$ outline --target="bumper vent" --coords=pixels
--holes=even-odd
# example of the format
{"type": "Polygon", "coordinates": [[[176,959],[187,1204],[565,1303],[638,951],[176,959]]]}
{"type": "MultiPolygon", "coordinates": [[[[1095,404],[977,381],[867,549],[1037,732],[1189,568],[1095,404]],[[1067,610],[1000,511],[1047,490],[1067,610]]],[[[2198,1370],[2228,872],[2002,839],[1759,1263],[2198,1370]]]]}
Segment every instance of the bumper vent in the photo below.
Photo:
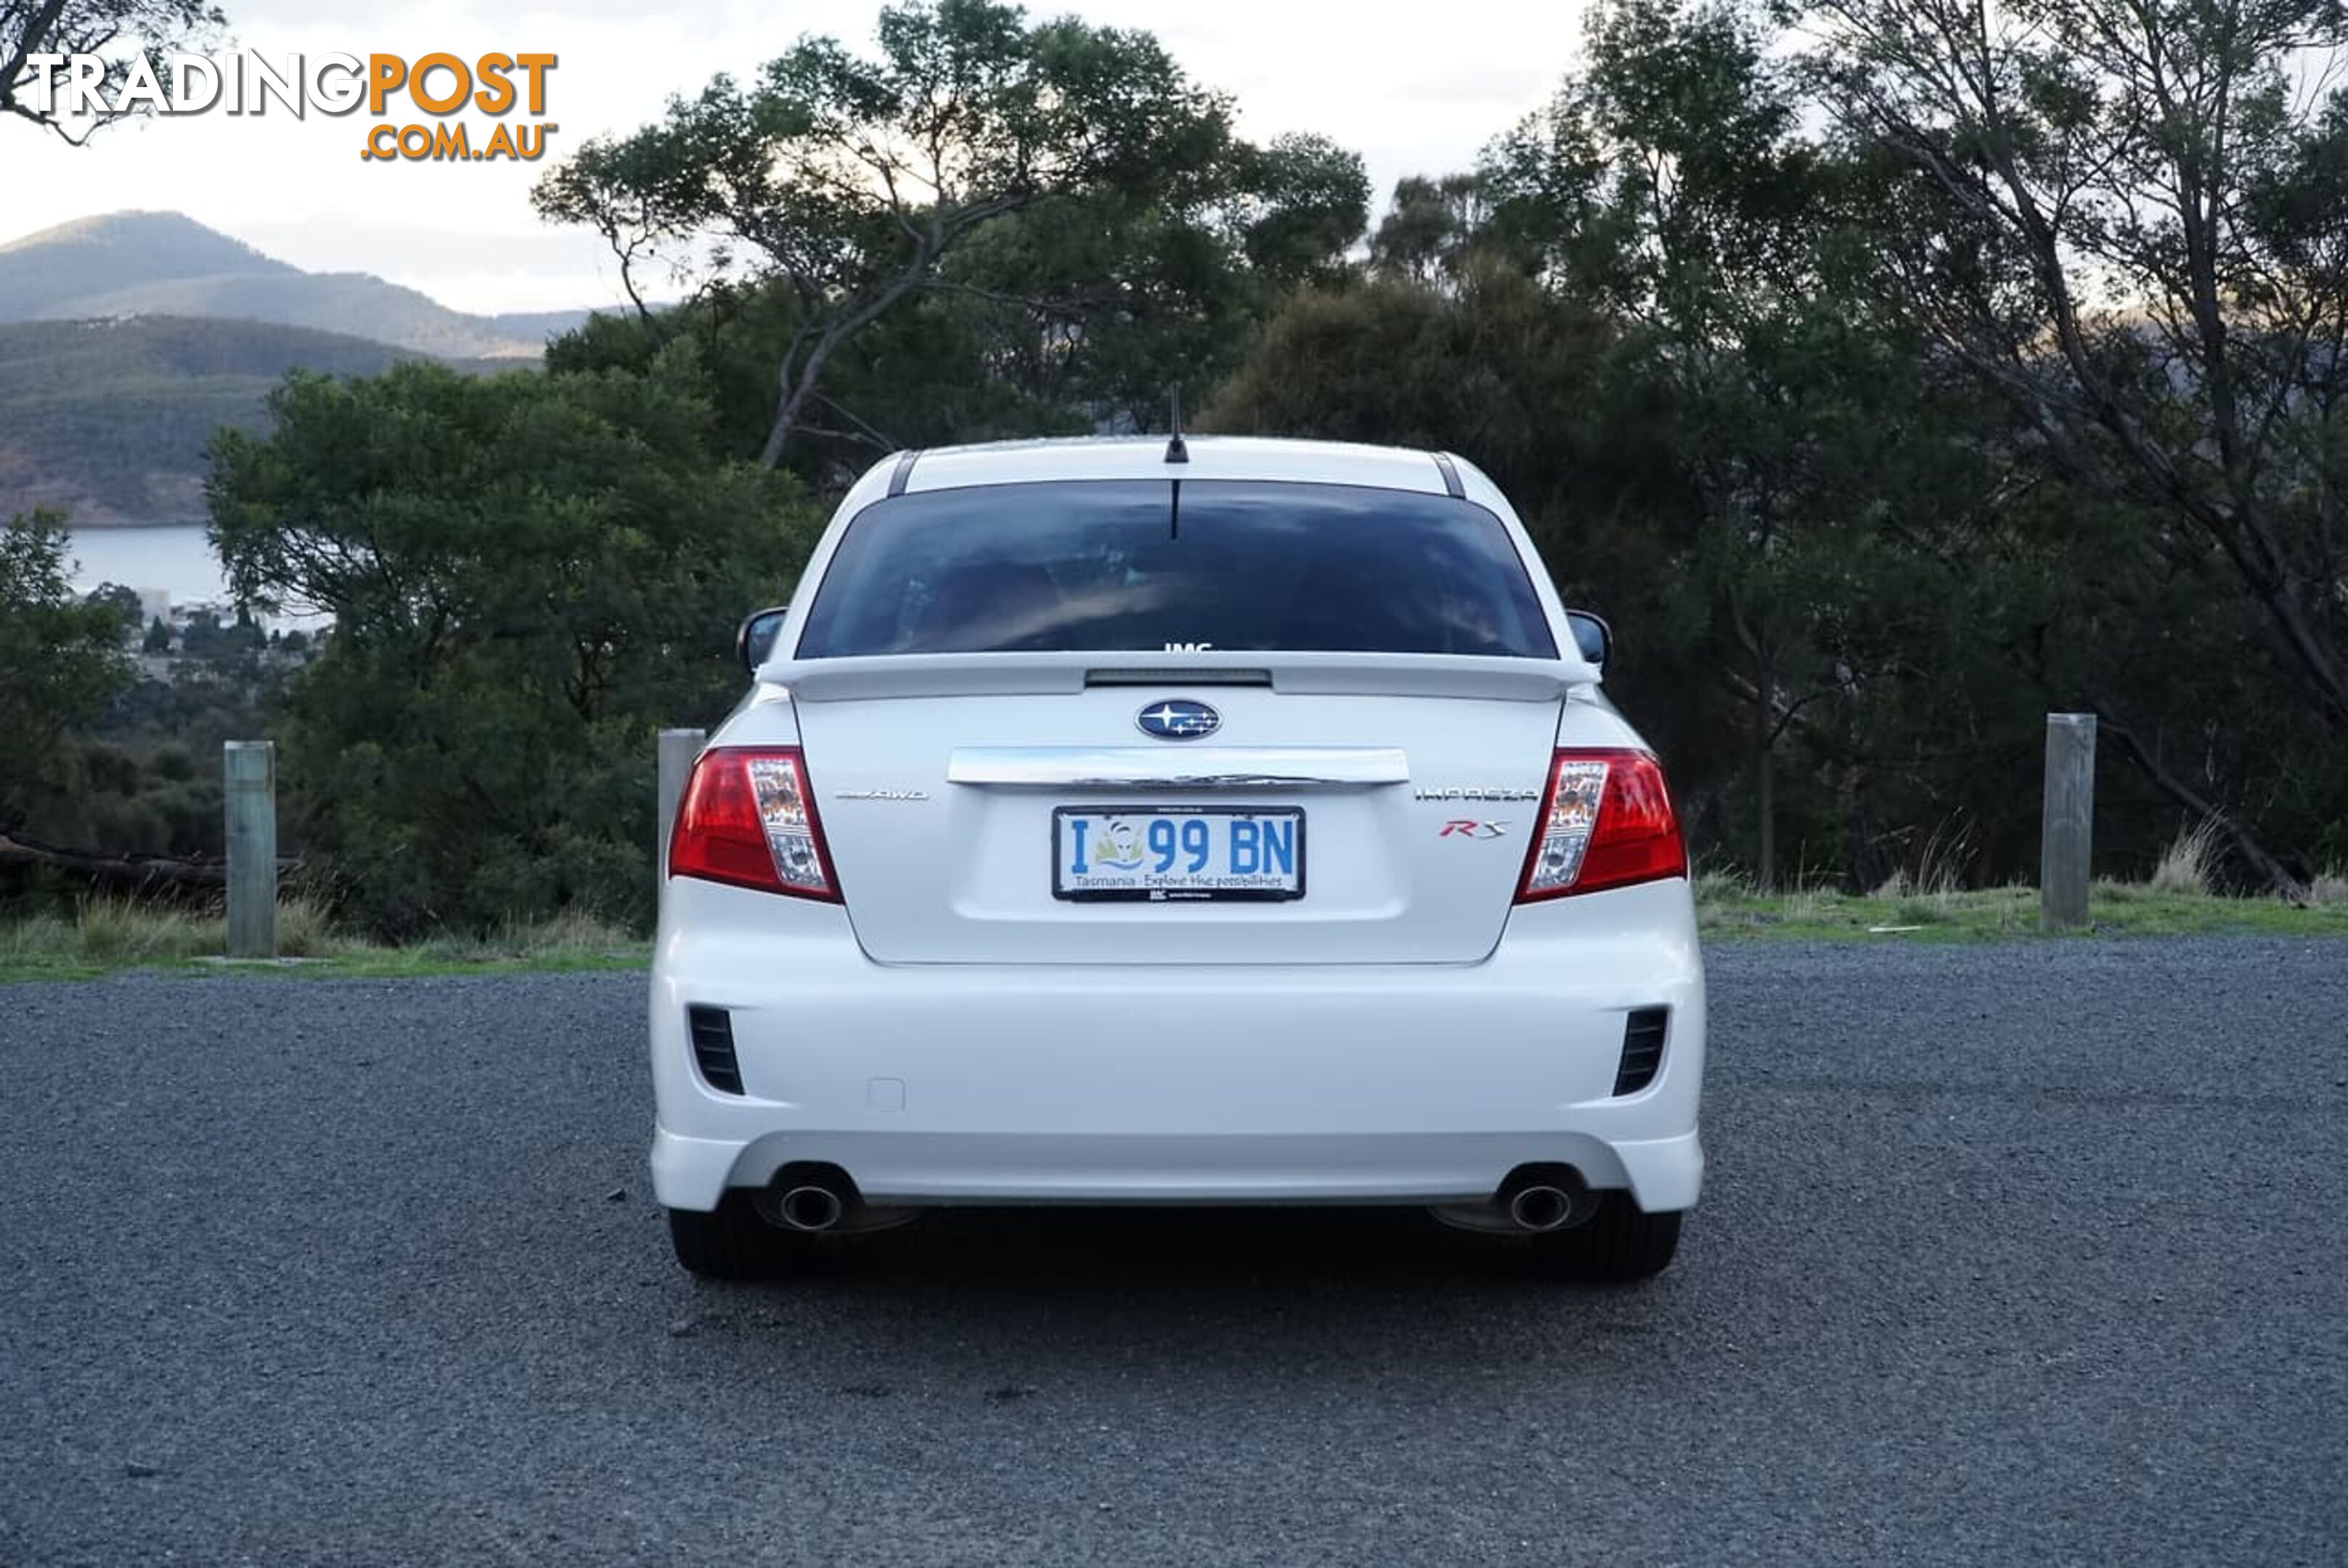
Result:
{"type": "Polygon", "coordinates": [[[744,1091],[727,1011],[723,1009],[695,1006],[687,1009],[688,1030],[693,1054],[701,1077],[714,1091],[740,1096],[744,1091]]]}
{"type": "Polygon", "coordinates": [[[1669,1009],[1664,1007],[1634,1009],[1628,1014],[1622,1053],[1613,1094],[1621,1096],[1636,1092],[1649,1086],[1660,1071],[1668,1026],[1669,1009]]]}

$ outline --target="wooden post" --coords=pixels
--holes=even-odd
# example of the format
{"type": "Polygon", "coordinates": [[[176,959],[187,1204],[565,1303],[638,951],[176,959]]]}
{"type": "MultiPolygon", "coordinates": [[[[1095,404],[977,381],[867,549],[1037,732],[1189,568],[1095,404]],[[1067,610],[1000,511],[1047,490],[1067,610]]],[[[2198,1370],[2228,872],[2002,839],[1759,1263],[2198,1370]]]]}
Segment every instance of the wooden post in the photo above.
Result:
{"type": "Polygon", "coordinates": [[[665,886],[668,838],[686,779],[705,740],[706,731],[695,728],[666,728],[659,732],[657,744],[657,805],[655,880],[656,891],[665,886]]]}
{"type": "Polygon", "coordinates": [[[276,920],[277,850],[273,742],[229,741],[224,743],[224,791],[226,823],[226,956],[232,959],[273,959],[277,956],[276,920]]]}
{"type": "Polygon", "coordinates": [[[2046,717],[2041,872],[2042,923],[2048,930],[2083,926],[2087,922],[2092,834],[2096,719],[2093,713],[2049,713],[2046,717]]]}

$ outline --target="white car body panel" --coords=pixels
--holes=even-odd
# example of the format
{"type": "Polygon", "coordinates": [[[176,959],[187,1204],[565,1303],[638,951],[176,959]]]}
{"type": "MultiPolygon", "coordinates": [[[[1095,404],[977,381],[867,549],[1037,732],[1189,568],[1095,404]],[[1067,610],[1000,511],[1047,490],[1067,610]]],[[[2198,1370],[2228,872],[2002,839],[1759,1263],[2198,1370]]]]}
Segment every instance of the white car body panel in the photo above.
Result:
{"type": "MultiPolygon", "coordinates": [[[[1226,436],[1191,436],[1186,441],[1187,461],[1175,466],[1166,462],[1167,441],[1162,436],[1117,438],[1014,440],[922,453],[905,477],[905,491],[1025,482],[1047,475],[1053,480],[1138,478],[1198,480],[1237,479],[1359,485],[1437,495],[1447,490],[1440,469],[1426,452],[1348,443],[1226,436]]],[[[877,466],[885,486],[893,470],[885,463],[877,466]]]]}
{"type": "Polygon", "coordinates": [[[1703,978],[1690,909],[1678,884],[1651,884],[1519,908],[1498,949],[1482,962],[1448,965],[883,965],[863,956],[840,907],[680,879],[663,923],[652,1004],[654,1079],[662,1113],[653,1167],[661,1204],[710,1209],[727,1186],[760,1186],[790,1160],[837,1163],[874,1203],[1306,1201],[1438,1203],[1488,1197],[1515,1165],[1562,1159],[1599,1187],[1627,1187],[1648,1209],[1685,1209],[1696,1200],[1702,1161],[1694,1127],[1704,1036],[1703,978]],[[746,1095],[714,1092],[694,1074],[683,1020],[692,1002],[729,1008],[746,1095]],[[1638,1095],[1611,1096],[1628,1009],[1657,1004],[1673,1009],[1662,1074],[1638,1095]]]}
{"type": "Polygon", "coordinates": [[[1559,721],[1555,705],[1452,698],[1330,697],[1302,702],[1274,689],[1201,687],[1223,716],[1214,740],[1179,747],[1163,744],[1122,784],[1031,783],[971,777],[973,756],[1017,741],[1042,751],[1031,765],[1077,779],[1092,774],[1102,736],[1137,735],[1134,716],[1157,689],[1109,685],[1052,698],[969,697],[798,705],[798,721],[831,856],[862,950],[881,962],[1021,963],[1358,963],[1476,960],[1498,942],[1522,866],[1559,721]],[[1190,774],[1262,774],[1261,748],[1337,750],[1365,745],[1402,754],[1402,780],[1214,791],[1216,802],[1300,806],[1304,815],[1309,896],[1288,903],[1089,904],[1060,901],[1039,875],[1056,806],[1179,804],[1197,790],[1157,781],[1190,774]],[[1496,837],[1437,836],[1443,823],[1469,816],[1467,805],[1414,800],[1413,782],[1438,787],[1485,786],[1526,796],[1509,804],[1476,804],[1474,816],[1507,824],[1496,837]],[[911,804],[880,793],[912,791],[931,798],[911,804]],[[1045,766],[1054,750],[1070,753],[1057,770],[1045,766]],[[965,779],[951,778],[959,755],[965,779]]]}
{"type": "Polygon", "coordinates": [[[1176,472],[1160,439],[1002,444],[883,462],[853,487],[812,557],[758,683],[711,746],[800,746],[842,902],[820,902],[677,876],[665,885],[649,1007],[658,1125],[652,1165],[664,1205],[701,1211],[798,1162],[839,1165],[870,1202],[1478,1202],[1521,1164],[1560,1162],[1653,1212],[1691,1207],[1700,1188],[1704,989],[1687,881],[1680,877],[1520,905],[1513,901],[1557,746],[1643,747],[1578,653],[1547,572],[1503,497],[1466,461],[1448,460],[1466,498],[1498,518],[1522,559],[1560,653],[1554,659],[1223,651],[930,654],[796,659],[808,609],[849,522],[895,490],[1086,479],[1274,480],[1447,492],[1446,470],[1430,454],[1328,444],[1193,437],[1176,472]],[[1071,903],[1054,898],[1045,871],[1054,807],[1187,800],[1303,809],[1308,895],[1281,903],[1071,903]],[[693,1065],[687,1008],[727,1010],[743,1092],[713,1090],[693,1065]],[[1643,1089],[1614,1093],[1629,1013],[1670,1009],[1662,1070],[1643,1089]],[[1169,744],[1137,732],[1137,711],[1165,696],[1211,702],[1222,725],[1209,740],[1169,744]],[[1446,835],[1461,819],[1492,832],[1446,835]]]}
{"type": "Polygon", "coordinates": [[[906,654],[770,661],[758,671],[761,682],[782,687],[799,703],[958,695],[1064,695],[1078,693],[1105,675],[1121,685],[1160,688],[1190,681],[1228,683],[1242,676],[1260,677],[1277,692],[1313,695],[1452,696],[1548,703],[1595,684],[1592,671],[1564,661],[1458,656],[1435,661],[1365,653],[1223,651],[1182,653],[1074,653],[906,654]]]}

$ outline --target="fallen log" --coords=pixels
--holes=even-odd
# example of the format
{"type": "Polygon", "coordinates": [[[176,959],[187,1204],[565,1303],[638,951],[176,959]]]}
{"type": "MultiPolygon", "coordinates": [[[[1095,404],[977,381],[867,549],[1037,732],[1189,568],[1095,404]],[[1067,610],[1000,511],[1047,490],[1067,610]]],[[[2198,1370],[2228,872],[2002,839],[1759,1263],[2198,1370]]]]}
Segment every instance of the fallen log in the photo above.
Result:
{"type": "MultiPolygon", "coordinates": [[[[223,889],[226,882],[225,861],[211,857],[189,857],[143,854],[116,855],[45,845],[0,833],[0,867],[44,867],[88,882],[92,886],[133,891],[166,889],[223,889]]],[[[301,869],[298,858],[280,860],[280,878],[301,869]]]]}

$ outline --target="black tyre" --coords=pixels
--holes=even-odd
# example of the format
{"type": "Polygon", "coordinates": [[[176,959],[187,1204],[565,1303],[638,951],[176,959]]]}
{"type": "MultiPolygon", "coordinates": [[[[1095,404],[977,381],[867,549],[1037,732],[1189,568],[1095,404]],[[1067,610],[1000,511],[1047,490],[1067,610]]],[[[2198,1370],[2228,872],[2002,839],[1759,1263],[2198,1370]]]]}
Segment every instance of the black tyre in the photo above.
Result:
{"type": "Polygon", "coordinates": [[[1601,1194],[1599,1211],[1583,1225],[1540,1238],[1550,1250],[1553,1268],[1563,1277],[1594,1283],[1634,1283],[1662,1273],[1674,1260],[1684,1219],[1681,1212],[1650,1213],[1640,1210],[1625,1192],[1612,1191],[1601,1194]]]}
{"type": "Polygon", "coordinates": [[[746,1194],[728,1191],[715,1212],[670,1209],[666,1213],[674,1251],[680,1265],[697,1276],[719,1280],[751,1280],[776,1277],[804,1259],[809,1236],[781,1231],[758,1216],[746,1194]]]}

